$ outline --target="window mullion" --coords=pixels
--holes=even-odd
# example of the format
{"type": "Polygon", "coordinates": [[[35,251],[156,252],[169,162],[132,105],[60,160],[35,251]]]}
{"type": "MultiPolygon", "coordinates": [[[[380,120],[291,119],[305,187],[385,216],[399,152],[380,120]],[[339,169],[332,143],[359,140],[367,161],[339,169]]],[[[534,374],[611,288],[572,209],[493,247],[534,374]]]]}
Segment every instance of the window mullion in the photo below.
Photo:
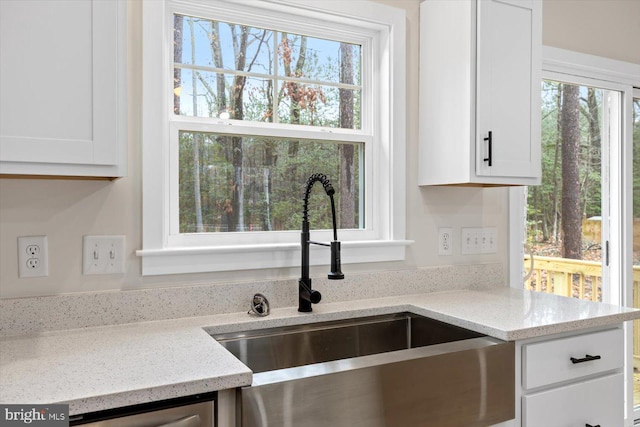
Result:
{"type": "MultiPolygon", "coordinates": [[[[174,63],[174,68],[185,69],[196,71],[205,71],[220,74],[226,74],[267,79],[273,79],[289,81],[306,84],[312,84],[316,85],[334,87],[342,89],[361,90],[362,86],[358,85],[318,80],[287,76],[277,76],[277,68],[273,75],[261,73],[222,68],[180,63],[174,63]]],[[[275,61],[277,66],[277,55],[274,55],[275,61]]]]}
{"type": "Polygon", "coordinates": [[[189,64],[179,63],[174,63],[174,68],[187,69],[197,71],[205,71],[214,73],[219,74],[227,74],[243,76],[249,77],[264,78],[269,78],[273,76],[267,74],[248,71],[221,68],[202,65],[189,64]]]}
{"type": "Polygon", "coordinates": [[[198,132],[239,135],[269,136],[274,137],[296,138],[308,140],[322,140],[338,142],[363,142],[366,144],[372,142],[373,136],[356,130],[329,128],[322,128],[302,125],[280,124],[276,126],[265,126],[260,123],[245,122],[237,120],[225,120],[214,118],[199,118],[179,116],[174,116],[171,120],[171,124],[181,131],[193,131],[198,132]]]}

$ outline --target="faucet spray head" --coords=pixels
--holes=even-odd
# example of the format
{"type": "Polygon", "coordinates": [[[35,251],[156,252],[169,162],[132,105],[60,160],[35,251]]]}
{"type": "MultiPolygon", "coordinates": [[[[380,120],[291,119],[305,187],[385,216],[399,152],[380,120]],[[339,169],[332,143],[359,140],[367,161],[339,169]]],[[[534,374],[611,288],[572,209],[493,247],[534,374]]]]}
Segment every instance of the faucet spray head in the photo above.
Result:
{"type": "Polygon", "coordinates": [[[330,246],[331,256],[331,269],[327,279],[336,280],[344,279],[344,275],[341,270],[341,246],[339,241],[332,241],[330,246]]]}

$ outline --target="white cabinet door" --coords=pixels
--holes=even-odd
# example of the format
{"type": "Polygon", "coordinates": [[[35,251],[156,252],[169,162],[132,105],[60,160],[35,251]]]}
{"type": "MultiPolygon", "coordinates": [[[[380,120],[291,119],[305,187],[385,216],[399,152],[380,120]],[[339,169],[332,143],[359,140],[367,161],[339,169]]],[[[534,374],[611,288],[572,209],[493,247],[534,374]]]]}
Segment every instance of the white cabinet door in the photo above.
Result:
{"type": "Polygon", "coordinates": [[[104,176],[109,177],[123,176],[126,171],[126,144],[124,132],[125,27],[126,23],[125,2],[118,0],[1,0],[0,8],[0,92],[0,174],[104,176]]]}
{"type": "Polygon", "coordinates": [[[477,73],[476,173],[481,176],[504,177],[540,177],[540,134],[536,122],[540,113],[540,77],[539,70],[540,40],[539,25],[535,24],[539,18],[538,11],[531,0],[484,0],[478,2],[477,35],[477,73]]]}
{"type": "Polygon", "coordinates": [[[621,373],[592,380],[579,382],[571,385],[529,395],[523,397],[523,427],[565,427],[584,426],[588,425],[606,427],[618,427],[624,425],[624,395],[623,374],[621,373]]]}
{"type": "Polygon", "coordinates": [[[469,185],[473,186],[538,185],[541,178],[540,113],[541,81],[541,2],[537,0],[426,0],[421,3],[420,28],[420,108],[419,185],[469,185]]]}

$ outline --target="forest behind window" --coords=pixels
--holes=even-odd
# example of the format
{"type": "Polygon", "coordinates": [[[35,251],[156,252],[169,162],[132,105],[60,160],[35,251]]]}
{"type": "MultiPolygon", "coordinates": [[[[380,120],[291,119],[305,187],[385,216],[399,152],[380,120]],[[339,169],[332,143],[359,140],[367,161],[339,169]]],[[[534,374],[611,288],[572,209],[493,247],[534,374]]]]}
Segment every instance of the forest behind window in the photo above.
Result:
{"type": "Polygon", "coordinates": [[[577,259],[601,260],[600,228],[602,213],[602,122],[603,89],[543,80],[542,88],[542,185],[528,188],[527,227],[529,241],[537,255],[577,259]],[[583,221],[587,228],[594,224],[598,231],[583,230],[583,221]]]}
{"type": "MultiPolygon", "coordinates": [[[[617,109],[614,93],[600,88],[550,81],[542,81],[542,185],[527,188],[527,241],[535,260],[531,274],[526,283],[528,289],[602,302],[603,294],[603,262],[608,256],[607,248],[609,181],[609,167],[607,161],[609,143],[607,137],[610,133],[605,116],[609,112],[608,108],[617,109]]],[[[525,265],[528,265],[529,256],[525,256],[525,265]]]]}
{"type": "MultiPolygon", "coordinates": [[[[323,139],[323,132],[362,129],[362,45],[176,14],[174,18],[173,79],[173,113],[180,130],[178,136],[179,164],[179,233],[267,231],[295,230],[300,227],[303,186],[310,175],[317,172],[326,173],[335,188],[339,228],[364,228],[363,195],[364,141],[358,142],[323,139]],[[196,118],[214,118],[221,121],[263,122],[265,127],[283,124],[317,129],[317,138],[286,137],[236,133],[230,128],[228,133],[202,131],[202,127],[191,127],[196,118]]],[[[313,229],[327,229],[332,227],[326,201],[310,202],[310,219],[313,229]]],[[[311,199],[327,197],[315,187],[311,199]]]]}

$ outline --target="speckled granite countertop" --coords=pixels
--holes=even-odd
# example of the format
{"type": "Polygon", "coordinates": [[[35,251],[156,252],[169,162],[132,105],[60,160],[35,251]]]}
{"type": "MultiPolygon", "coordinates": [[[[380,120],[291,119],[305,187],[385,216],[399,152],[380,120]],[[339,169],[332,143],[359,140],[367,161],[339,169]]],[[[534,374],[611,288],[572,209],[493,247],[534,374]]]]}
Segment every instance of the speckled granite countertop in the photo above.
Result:
{"type": "Polygon", "coordinates": [[[256,318],[243,313],[237,313],[89,328],[7,337],[0,340],[0,403],[69,403],[71,415],[249,385],[252,377],[252,372],[210,337],[208,333],[218,333],[407,311],[450,323],[504,340],[517,340],[607,325],[640,318],[640,311],[609,305],[508,288],[495,288],[486,290],[461,290],[379,298],[375,299],[317,304],[311,314],[299,314],[295,307],[277,308],[267,318],[256,318]]]}

